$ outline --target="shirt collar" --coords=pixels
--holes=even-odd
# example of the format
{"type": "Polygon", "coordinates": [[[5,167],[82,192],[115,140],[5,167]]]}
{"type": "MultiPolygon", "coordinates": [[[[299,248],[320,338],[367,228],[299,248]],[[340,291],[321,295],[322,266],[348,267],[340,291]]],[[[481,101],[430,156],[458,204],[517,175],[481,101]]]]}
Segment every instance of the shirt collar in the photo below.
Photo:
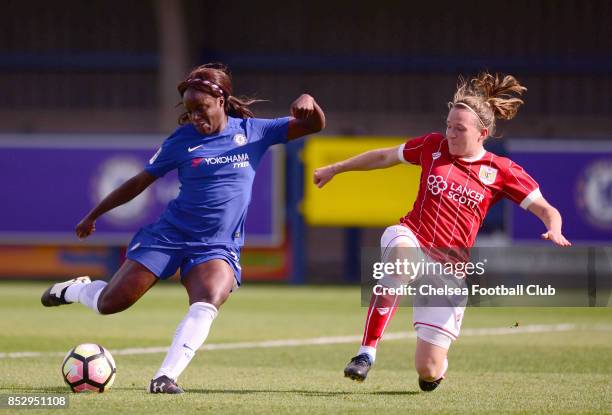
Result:
{"type": "Polygon", "coordinates": [[[483,158],[486,153],[486,150],[483,148],[477,155],[472,157],[461,158],[459,159],[465,162],[474,162],[479,160],[483,158]]]}

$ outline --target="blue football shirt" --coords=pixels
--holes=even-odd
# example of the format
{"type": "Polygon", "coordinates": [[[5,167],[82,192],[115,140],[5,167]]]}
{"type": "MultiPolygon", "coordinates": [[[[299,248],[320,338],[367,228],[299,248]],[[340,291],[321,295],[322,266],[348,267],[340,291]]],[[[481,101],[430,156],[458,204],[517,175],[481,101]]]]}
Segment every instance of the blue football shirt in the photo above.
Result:
{"type": "Polygon", "coordinates": [[[151,225],[153,228],[163,233],[168,242],[181,242],[189,244],[228,244],[239,246],[244,245],[244,224],[249,203],[251,199],[252,185],[257,167],[266,150],[272,145],[287,142],[287,134],[289,118],[267,119],[250,118],[246,119],[229,117],[225,130],[213,135],[203,135],[190,123],[179,127],[162,145],[144,169],[149,173],[159,178],[176,168],[181,186],[179,195],[169,203],[158,224],[151,225]],[[162,222],[167,222],[178,231],[168,235],[168,226],[162,222]]]}

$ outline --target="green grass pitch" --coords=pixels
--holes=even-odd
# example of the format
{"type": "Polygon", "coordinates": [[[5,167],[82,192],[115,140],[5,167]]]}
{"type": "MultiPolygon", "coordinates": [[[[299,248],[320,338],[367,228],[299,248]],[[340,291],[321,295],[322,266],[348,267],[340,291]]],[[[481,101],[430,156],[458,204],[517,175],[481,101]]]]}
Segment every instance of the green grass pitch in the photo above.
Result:
{"type": "MultiPolygon", "coordinates": [[[[37,410],[36,414],[201,413],[295,414],[466,413],[610,413],[612,409],[612,308],[469,308],[466,313],[463,330],[478,328],[509,328],[519,321],[519,327],[535,325],[573,324],[565,331],[462,336],[450,350],[448,379],[433,393],[419,393],[413,366],[414,339],[383,340],[379,347],[377,363],[366,382],[359,384],[343,378],[343,367],[358,349],[358,342],[333,344],[200,351],[178,382],[188,392],[179,396],[148,395],[145,387],[163,359],[163,353],[115,355],[118,371],[114,387],[105,394],[70,394],[70,407],[66,410],[37,410]]],[[[181,285],[171,282],[159,284],[129,310],[114,316],[98,316],[79,304],[47,309],[40,305],[39,297],[48,284],[37,283],[1,282],[0,287],[0,394],[68,392],[60,373],[61,356],[77,343],[96,342],[112,350],[168,346],[177,325],[187,310],[187,297],[181,285]],[[6,354],[25,351],[48,353],[41,356],[13,358],[6,354]]],[[[288,287],[246,284],[227,302],[213,326],[206,344],[361,335],[365,309],[360,307],[359,292],[356,287],[288,287]]],[[[388,333],[412,331],[410,309],[401,309],[389,327],[388,333]]],[[[9,409],[0,409],[0,413],[14,413],[9,409]]]]}

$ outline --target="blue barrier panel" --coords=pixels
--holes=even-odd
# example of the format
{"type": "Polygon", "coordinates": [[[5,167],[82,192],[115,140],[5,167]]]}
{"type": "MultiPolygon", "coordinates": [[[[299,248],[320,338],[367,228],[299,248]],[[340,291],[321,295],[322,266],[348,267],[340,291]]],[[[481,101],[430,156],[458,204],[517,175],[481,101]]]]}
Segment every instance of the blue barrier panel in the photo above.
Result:
{"type": "MultiPolygon", "coordinates": [[[[79,242],[74,233],[75,224],[106,195],[126,180],[141,171],[162,141],[162,136],[76,136],[61,139],[54,135],[38,136],[0,135],[0,186],[3,190],[3,202],[0,206],[0,244],[70,244],[79,242]]],[[[279,247],[284,239],[283,177],[284,173],[282,146],[276,146],[262,159],[255,179],[251,203],[245,226],[247,247],[279,247]]],[[[178,194],[179,184],[175,170],[157,181],[148,189],[129,203],[113,210],[98,219],[95,233],[84,242],[95,245],[126,245],[139,227],[155,221],[164,210],[168,202],[178,194]]]]}
{"type": "MultiPolygon", "coordinates": [[[[612,241],[612,144],[604,141],[600,142],[544,140],[543,141],[517,140],[509,144],[509,157],[524,168],[540,185],[544,197],[559,210],[563,218],[563,233],[572,243],[604,243],[612,241]]],[[[513,205],[511,212],[511,232],[513,239],[521,241],[537,241],[545,230],[540,221],[533,215],[524,213],[520,207],[513,205]]]]}

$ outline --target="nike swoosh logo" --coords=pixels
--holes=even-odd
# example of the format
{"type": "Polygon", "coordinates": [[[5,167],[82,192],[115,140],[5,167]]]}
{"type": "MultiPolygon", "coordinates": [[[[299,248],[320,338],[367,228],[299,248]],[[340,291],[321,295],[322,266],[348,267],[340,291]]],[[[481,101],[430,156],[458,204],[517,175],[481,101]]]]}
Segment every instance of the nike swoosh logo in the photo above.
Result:
{"type": "Polygon", "coordinates": [[[203,146],[204,145],[200,145],[193,147],[189,147],[188,150],[188,152],[192,152],[199,148],[203,146]]]}

